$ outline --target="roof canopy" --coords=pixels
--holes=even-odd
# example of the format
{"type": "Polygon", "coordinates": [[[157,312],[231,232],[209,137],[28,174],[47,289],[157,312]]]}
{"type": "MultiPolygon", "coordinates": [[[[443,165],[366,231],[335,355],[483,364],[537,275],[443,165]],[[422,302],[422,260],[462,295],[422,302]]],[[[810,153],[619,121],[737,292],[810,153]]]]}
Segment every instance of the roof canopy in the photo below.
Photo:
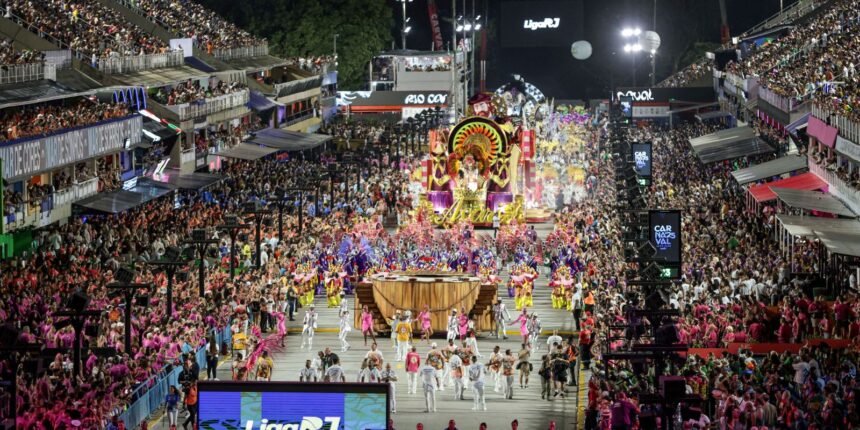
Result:
{"type": "Polygon", "coordinates": [[[814,230],[815,234],[830,253],[860,257],[860,232],[849,233],[843,232],[829,232],[814,230]]]}
{"type": "Polygon", "coordinates": [[[225,178],[219,175],[195,172],[182,174],[178,169],[170,169],[159,175],[154,175],[143,179],[148,182],[153,182],[160,186],[164,186],[184,190],[201,190],[217,183],[225,178]]]}
{"type": "Polygon", "coordinates": [[[690,144],[700,161],[704,163],[709,163],[765,153],[774,152],[773,148],[759,139],[751,127],[745,126],[723,130],[690,140],[690,144]]]}
{"type": "Polygon", "coordinates": [[[860,231],[860,221],[855,219],[833,218],[781,214],[776,216],[778,220],[790,235],[800,237],[815,237],[815,231],[834,232],[838,233],[842,232],[849,233],[860,231]]]}
{"type": "Polygon", "coordinates": [[[208,78],[210,75],[204,72],[188,66],[174,67],[151,69],[124,74],[111,75],[112,77],[126,85],[148,87],[158,87],[175,84],[192,80],[198,80],[208,78]]]}
{"type": "Polygon", "coordinates": [[[771,189],[778,197],[782,202],[791,207],[814,211],[829,213],[842,216],[852,217],[856,216],[844,203],[828,193],[787,188],[771,187],[771,189]]]}
{"type": "Polygon", "coordinates": [[[736,181],[741,185],[806,168],[807,168],[807,159],[806,155],[789,155],[774,160],[762,163],[747,168],[735,170],[732,174],[736,181]]]}
{"type": "Polygon", "coordinates": [[[222,151],[216,154],[214,154],[222,157],[234,158],[246,160],[254,160],[262,158],[279,151],[277,149],[246,143],[239,143],[233,147],[222,151]]]}
{"type": "Polygon", "coordinates": [[[770,201],[776,199],[777,195],[772,189],[773,187],[780,188],[789,188],[799,190],[817,190],[826,187],[828,184],[813,173],[804,173],[795,176],[751,187],[747,190],[750,194],[758,203],[770,201]]]}
{"type": "Polygon", "coordinates": [[[720,118],[725,117],[729,117],[732,115],[728,112],[722,111],[713,111],[697,114],[695,117],[701,121],[720,118]]]}
{"type": "Polygon", "coordinates": [[[262,145],[284,151],[300,151],[315,148],[332,139],[332,136],[324,134],[305,133],[285,130],[280,128],[268,128],[263,130],[258,131],[255,136],[247,141],[250,143],[262,145]]]}
{"type": "Polygon", "coordinates": [[[173,189],[169,187],[164,187],[148,182],[139,182],[138,185],[128,190],[121,189],[95,195],[74,203],[77,207],[76,212],[87,214],[112,214],[124,212],[170,193],[173,189]]]}

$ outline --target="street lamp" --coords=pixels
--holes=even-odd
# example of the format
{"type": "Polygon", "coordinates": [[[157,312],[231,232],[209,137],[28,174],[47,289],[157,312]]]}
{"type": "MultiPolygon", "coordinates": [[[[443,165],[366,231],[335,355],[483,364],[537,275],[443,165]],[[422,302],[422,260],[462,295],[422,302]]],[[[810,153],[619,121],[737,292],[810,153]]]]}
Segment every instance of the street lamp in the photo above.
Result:
{"type": "Polygon", "coordinates": [[[224,218],[224,224],[215,227],[222,231],[227,231],[230,237],[230,267],[230,279],[232,282],[235,278],[235,243],[238,231],[247,227],[247,226],[239,222],[238,216],[234,215],[226,215],[224,218]]]}
{"type": "Polygon", "coordinates": [[[640,52],[644,51],[649,54],[651,63],[651,70],[650,79],[652,87],[655,81],[656,56],[657,50],[660,45],[660,37],[655,31],[644,31],[637,27],[633,28],[628,27],[621,30],[621,36],[625,39],[631,40],[623,46],[623,51],[628,54],[632,54],[633,70],[632,68],[633,82],[633,86],[636,87],[636,55],[640,52]]]}
{"type": "Polygon", "coordinates": [[[264,219],[264,215],[271,214],[273,211],[261,208],[259,201],[254,201],[252,202],[247,202],[244,207],[244,211],[246,215],[253,215],[255,223],[255,245],[256,249],[255,264],[256,268],[261,268],[261,227],[264,219]]]}
{"type": "Polygon", "coordinates": [[[190,240],[185,241],[185,244],[193,245],[199,257],[198,279],[199,295],[201,299],[205,296],[205,252],[209,245],[218,243],[218,241],[214,239],[207,239],[208,235],[206,229],[197,228],[192,230],[190,240]]]}
{"type": "Polygon", "coordinates": [[[132,324],[131,326],[132,308],[135,298],[141,298],[148,306],[148,296],[137,296],[139,290],[150,290],[152,285],[144,283],[136,283],[132,282],[136,272],[124,268],[120,268],[117,273],[115,278],[117,281],[107,284],[107,288],[111,291],[108,296],[122,294],[125,302],[124,340],[126,353],[130,357],[133,355],[131,342],[132,324]]]}
{"type": "Polygon", "coordinates": [[[166,249],[163,258],[160,260],[146,262],[146,264],[157,268],[164,271],[167,278],[166,307],[165,321],[169,321],[173,310],[173,281],[176,273],[179,268],[187,264],[187,262],[181,259],[181,249],[172,245],[166,249]]]}
{"type": "Polygon", "coordinates": [[[408,2],[410,3],[414,0],[400,0],[402,7],[402,22],[401,41],[401,45],[402,49],[406,50],[406,36],[409,32],[412,27],[407,25],[410,19],[406,15],[406,3],[408,2]]]}

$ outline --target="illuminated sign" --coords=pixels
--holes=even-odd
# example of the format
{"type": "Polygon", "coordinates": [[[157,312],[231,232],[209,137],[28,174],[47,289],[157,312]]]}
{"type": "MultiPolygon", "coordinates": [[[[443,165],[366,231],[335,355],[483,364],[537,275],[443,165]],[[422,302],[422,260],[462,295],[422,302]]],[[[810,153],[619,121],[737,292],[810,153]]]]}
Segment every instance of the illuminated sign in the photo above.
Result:
{"type": "Polygon", "coordinates": [[[139,114],[128,118],[109,121],[93,126],[79,128],[41,138],[19,141],[6,142],[0,148],[0,158],[5,162],[4,179],[25,177],[120,150],[127,146],[131,146],[140,142],[142,133],[142,118],[139,114]]]}
{"type": "Polygon", "coordinates": [[[412,104],[445,104],[447,99],[447,94],[443,93],[433,93],[427,94],[420,93],[416,94],[410,94],[405,97],[403,104],[407,105],[412,104]]]}
{"type": "Polygon", "coordinates": [[[388,420],[388,384],[348,384],[326,383],[264,382],[200,381],[198,385],[199,395],[199,429],[215,430],[311,430],[386,429],[388,420]]]}
{"type": "Polygon", "coordinates": [[[540,21],[535,21],[530,19],[524,20],[523,29],[529,29],[533,31],[540,29],[555,29],[559,27],[561,19],[557,17],[555,18],[545,18],[540,21]]]}
{"type": "Polygon", "coordinates": [[[651,159],[652,151],[651,142],[646,143],[633,143],[631,146],[634,164],[634,170],[638,176],[650,178],[651,176],[651,159]]]}
{"type": "Polygon", "coordinates": [[[681,264],[681,216],[680,211],[675,210],[671,211],[666,211],[654,210],[649,212],[649,236],[650,241],[656,250],[655,257],[660,264],[677,265],[681,264]]]}
{"type": "Polygon", "coordinates": [[[626,91],[618,91],[616,94],[618,99],[621,99],[623,97],[630,97],[634,101],[652,101],[654,100],[651,89],[645,89],[647,90],[637,91],[630,90],[626,91]]]}

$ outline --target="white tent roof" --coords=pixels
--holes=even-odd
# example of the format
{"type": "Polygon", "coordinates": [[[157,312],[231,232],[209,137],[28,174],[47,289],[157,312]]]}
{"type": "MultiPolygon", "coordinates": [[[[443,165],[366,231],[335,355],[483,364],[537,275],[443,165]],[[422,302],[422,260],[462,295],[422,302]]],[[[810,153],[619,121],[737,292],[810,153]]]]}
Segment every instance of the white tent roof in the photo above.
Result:
{"type": "Polygon", "coordinates": [[[830,232],[840,234],[860,234],[860,222],[855,219],[848,219],[828,218],[808,216],[800,216],[781,214],[776,217],[790,235],[804,237],[816,237],[816,231],[823,232],[830,232]]]}
{"type": "Polygon", "coordinates": [[[853,234],[830,232],[823,232],[815,230],[814,232],[819,239],[831,253],[857,257],[860,257],[860,231],[853,234]]]}
{"type": "Polygon", "coordinates": [[[844,203],[830,194],[821,192],[786,188],[772,187],[771,189],[778,197],[782,202],[791,207],[835,214],[841,216],[852,217],[856,216],[844,203]]]}
{"type": "Polygon", "coordinates": [[[745,168],[736,170],[731,173],[737,182],[741,185],[802,169],[807,168],[807,159],[806,155],[790,155],[745,168]]]}

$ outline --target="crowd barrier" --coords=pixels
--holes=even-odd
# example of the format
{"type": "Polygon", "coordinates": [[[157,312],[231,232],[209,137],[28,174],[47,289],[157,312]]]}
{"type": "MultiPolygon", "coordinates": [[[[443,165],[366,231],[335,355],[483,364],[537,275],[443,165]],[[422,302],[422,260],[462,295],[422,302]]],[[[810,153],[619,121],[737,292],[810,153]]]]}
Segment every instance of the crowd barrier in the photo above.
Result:
{"type": "Polygon", "coordinates": [[[131,73],[139,71],[170,67],[177,67],[184,64],[184,53],[179,50],[162,53],[143,55],[126,56],[111,58],[103,58],[98,60],[98,68],[102,73],[109,74],[114,74],[131,73]]]}
{"type": "MultiPolygon", "coordinates": [[[[226,61],[236,59],[251,58],[265,56],[269,55],[269,48],[267,43],[261,43],[261,44],[254,46],[219,49],[215,49],[212,51],[212,55],[219,60],[226,61]]],[[[207,47],[202,42],[200,48],[204,49],[207,47]]]]}
{"type": "MultiPolygon", "coordinates": [[[[793,343],[789,344],[785,343],[730,343],[724,348],[692,348],[687,351],[688,354],[693,354],[705,359],[711,354],[718,358],[722,358],[724,353],[733,354],[737,354],[740,349],[751,351],[754,355],[765,355],[774,352],[781,354],[787,351],[795,355],[805,344],[793,343]]],[[[850,345],[850,341],[845,339],[810,339],[806,342],[812,347],[824,344],[833,349],[842,349],[846,348],[850,345]]]]}
{"type": "Polygon", "coordinates": [[[181,121],[202,117],[218,112],[236,107],[245,105],[249,100],[249,92],[247,88],[234,93],[204,99],[193,103],[186,103],[178,105],[170,105],[166,107],[176,113],[181,121]]]}
{"type": "Polygon", "coordinates": [[[10,84],[28,82],[45,79],[56,80],[54,65],[49,65],[42,61],[39,62],[24,64],[8,64],[0,65],[0,84],[10,84]]]}
{"type": "MultiPolygon", "coordinates": [[[[170,386],[179,386],[178,379],[183,367],[179,364],[165,374],[161,374],[151,377],[132,393],[132,399],[136,399],[123,411],[119,414],[119,418],[124,422],[127,429],[136,429],[155,412],[163,406],[170,386]]],[[[231,340],[231,334],[229,326],[216,332],[215,337],[216,347],[221,351],[221,344],[225,342],[229,345],[231,340]]],[[[196,361],[202,372],[206,367],[206,357],[207,345],[196,350],[196,361]]]]}

